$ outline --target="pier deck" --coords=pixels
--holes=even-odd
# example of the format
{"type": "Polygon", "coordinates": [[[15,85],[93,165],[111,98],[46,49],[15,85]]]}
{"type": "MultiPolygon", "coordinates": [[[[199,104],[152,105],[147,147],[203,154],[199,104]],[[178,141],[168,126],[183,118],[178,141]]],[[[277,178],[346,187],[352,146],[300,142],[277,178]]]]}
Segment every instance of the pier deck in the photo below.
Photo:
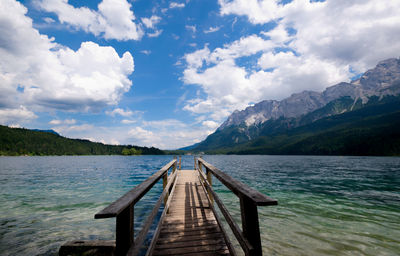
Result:
{"type": "Polygon", "coordinates": [[[229,251],[226,244],[222,233],[211,209],[205,192],[199,180],[198,172],[194,170],[180,170],[178,174],[175,191],[172,195],[168,213],[166,214],[162,223],[160,232],[152,255],[185,255],[190,253],[190,255],[229,255],[229,251]]]}
{"type": "Polygon", "coordinates": [[[115,235],[115,241],[87,241],[77,240],[65,243],[59,250],[59,256],[83,255],[120,256],[128,256],[143,255],[146,250],[146,256],[155,255],[229,255],[236,256],[237,253],[226,231],[226,227],[222,225],[222,216],[246,256],[262,256],[262,249],[257,206],[277,205],[277,201],[251,188],[237,180],[200,158],[194,158],[194,170],[181,170],[181,156],[179,161],[175,158],[141,183],[99,212],[94,215],[95,219],[116,218],[115,235]],[[150,213],[144,220],[138,233],[134,234],[134,224],[135,205],[159,180],[162,180],[163,190],[150,213]],[[239,198],[241,215],[241,228],[236,222],[213,188],[213,177],[216,178],[235,195],[239,198]],[[152,234],[150,245],[145,242],[155,221],[158,226],[152,234]],[[160,218],[158,218],[161,205],[165,205],[160,218]],[[219,212],[215,211],[218,206],[219,212]]]}

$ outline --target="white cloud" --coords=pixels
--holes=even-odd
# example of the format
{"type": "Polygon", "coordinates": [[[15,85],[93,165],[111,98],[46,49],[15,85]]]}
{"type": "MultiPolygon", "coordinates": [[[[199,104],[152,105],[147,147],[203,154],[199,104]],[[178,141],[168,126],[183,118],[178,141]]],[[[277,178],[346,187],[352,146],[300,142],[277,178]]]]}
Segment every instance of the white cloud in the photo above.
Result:
{"type": "MultiPolygon", "coordinates": [[[[52,127],[53,130],[62,135],[63,135],[80,132],[87,132],[91,133],[89,132],[95,129],[94,125],[88,124],[82,124],[80,125],[70,125],[72,126],[67,125],[52,127]]],[[[80,138],[85,136],[77,136],[80,138]]],[[[75,136],[71,136],[71,137],[75,137],[75,136]]]]}
{"type": "Polygon", "coordinates": [[[117,108],[112,111],[107,111],[105,112],[106,114],[111,116],[113,117],[117,115],[119,115],[125,117],[131,117],[134,113],[134,112],[128,109],[125,110],[120,108],[117,108]]]}
{"type": "Polygon", "coordinates": [[[397,57],[400,50],[400,1],[390,1],[384,4],[377,0],[355,1],[338,1],[312,2],[308,0],[295,0],[288,4],[282,4],[278,1],[264,0],[235,0],[231,1],[219,0],[221,15],[246,15],[252,24],[263,24],[274,21],[277,25],[271,30],[243,37],[238,40],[210,50],[207,45],[202,49],[185,55],[186,66],[182,79],[185,83],[199,85],[204,94],[187,100],[184,109],[199,115],[207,114],[213,121],[220,122],[235,109],[243,109],[252,103],[267,99],[281,99],[304,90],[321,90],[340,81],[348,81],[354,74],[350,70],[361,72],[376,65],[378,61],[391,57],[397,57]]]}
{"type": "Polygon", "coordinates": [[[18,109],[20,101],[31,111],[49,111],[53,109],[73,111],[85,111],[92,110],[97,111],[106,106],[118,103],[121,95],[129,90],[132,83],[128,77],[134,70],[133,58],[129,52],[125,52],[121,58],[113,47],[104,47],[92,42],[83,42],[77,52],[71,49],[55,43],[53,39],[41,34],[32,27],[32,20],[25,15],[27,11],[25,7],[18,2],[10,0],[4,0],[0,9],[0,31],[1,35],[0,40],[0,83],[2,85],[0,92],[0,108],[7,109],[18,109]]]}
{"type": "Polygon", "coordinates": [[[384,4],[378,0],[352,1],[336,1],[330,0],[323,2],[313,2],[306,0],[295,0],[288,4],[284,5],[276,1],[265,0],[261,1],[253,0],[237,0],[231,1],[219,0],[221,15],[235,14],[247,16],[250,22],[257,24],[263,24],[268,22],[275,21],[279,23],[278,30],[271,32],[271,36],[285,38],[283,31],[289,27],[296,31],[293,41],[288,45],[301,55],[315,55],[319,58],[336,62],[338,66],[350,64],[358,72],[366,71],[365,69],[373,66],[382,59],[398,56],[400,35],[400,1],[388,1],[384,4]]]}
{"type": "Polygon", "coordinates": [[[203,121],[202,124],[204,126],[208,127],[210,129],[214,129],[218,128],[219,124],[219,123],[216,122],[211,120],[205,120],[207,121],[203,121]]]}
{"type": "Polygon", "coordinates": [[[74,119],[67,119],[63,120],[55,119],[53,121],[52,119],[49,123],[49,124],[54,125],[60,125],[62,124],[71,125],[76,123],[76,120],[74,119]]]}
{"type": "Polygon", "coordinates": [[[44,20],[44,21],[49,24],[52,23],[53,23],[56,21],[50,17],[46,17],[42,19],[44,20]]]}
{"type": "Polygon", "coordinates": [[[132,144],[147,146],[154,146],[163,149],[174,149],[193,144],[199,142],[216,129],[212,121],[204,123],[202,126],[195,125],[191,125],[175,119],[167,119],[165,120],[147,121],[143,122],[141,126],[136,126],[129,131],[129,134],[132,144]]]}
{"type": "Polygon", "coordinates": [[[150,55],[151,53],[151,51],[149,50],[143,50],[140,52],[146,55],[150,55]]]}
{"type": "Polygon", "coordinates": [[[152,33],[148,33],[148,35],[147,33],[148,37],[152,38],[153,37],[157,37],[163,32],[162,28],[161,30],[157,30],[152,33]]]}
{"type": "Polygon", "coordinates": [[[195,25],[187,25],[184,27],[188,30],[192,31],[192,33],[196,33],[197,30],[195,25]]]}
{"type": "Polygon", "coordinates": [[[154,128],[161,128],[159,127],[166,128],[173,128],[177,129],[179,128],[186,127],[186,124],[181,121],[174,119],[165,119],[163,120],[149,121],[145,121],[143,122],[144,126],[148,126],[154,128]]]}
{"type": "Polygon", "coordinates": [[[148,130],[144,129],[140,127],[135,127],[131,129],[130,129],[128,133],[128,134],[133,140],[133,141],[137,143],[137,145],[154,145],[160,141],[160,139],[154,135],[154,133],[148,130]]]}
{"type": "Polygon", "coordinates": [[[294,38],[291,36],[289,36],[289,34],[285,28],[286,27],[282,24],[279,24],[277,27],[272,30],[265,32],[261,32],[262,35],[269,37],[272,42],[278,45],[286,43],[292,39],[294,38]]]}
{"type": "Polygon", "coordinates": [[[19,126],[20,123],[25,123],[37,118],[37,117],[34,113],[23,106],[18,107],[20,108],[8,108],[0,109],[0,123],[2,124],[9,125],[13,125],[14,127],[19,126]]]}
{"type": "Polygon", "coordinates": [[[223,0],[218,0],[221,7],[220,12],[223,15],[233,14],[240,15],[246,15],[252,23],[256,24],[263,23],[276,19],[278,16],[280,4],[277,4],[281,1],[275,0],[235,0],[231,1],[223,0]]]}
{"type": "Polygon", "coordinates": [[[169,6],[170,9],[177,8],[184,8],[185,6],[185,4],[183,3],[171,2],[169,6]]]}
{"type": "Polygon", "coordinates": [[[149,18],[142,18],[142,21],[144,25],[148,28],[155,28],[153,27],[161,21],[161,18],[158,16],[157,16],[154,15],[149,18]]]}
{"type": "Polygon", "coordinates": [[[144,33],[140,25],[134,23],[135,17],[131,8],[131,4],[124,0],[117,1],[113,0],[104,0],[98,4],[98,11],[92,10],[86,7],[82,7],[76,8],[69,4],[67,0],[42,0],[38,2],[39,7],[46,11],[56,13],[60,22],[65,23],[74,28],[84,30],[85,32],[89,32],[97,36],[102,35],[105,39],[128,40],[140,40],[144,33]]]}
{"type": "Polygon", "coordinates": [[[121,122],[123,124],[131,124],[136,123],[136,120],[123,119],[121,122]]]}
{"type": "Polygon", "coordinates": [[[209,29],[202,31],[207,34],[210,33],[216,32],[220,30],[220,27],[216,26],[218,27],[210,27],[209,29]]]}

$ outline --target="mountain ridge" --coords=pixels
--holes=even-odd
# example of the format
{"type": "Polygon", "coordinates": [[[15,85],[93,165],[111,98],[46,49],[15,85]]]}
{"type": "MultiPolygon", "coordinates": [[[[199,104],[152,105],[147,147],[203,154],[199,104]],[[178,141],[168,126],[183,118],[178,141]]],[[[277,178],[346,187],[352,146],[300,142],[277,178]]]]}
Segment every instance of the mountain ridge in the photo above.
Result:
{"type": "MultiPolygon", "coordinates": [[[[400,58],[391,58],[378,63],[375,68],[368,70],[359,78],[350,82],[342,82],[327,88],[323,92],[305,91],[293,94],[289,97],[280,101],[272,100],[265,100],[243,110],[233,112],[227,119],[214,133],[209,135],[205,140],[192,147],[189,147],[191,151],[202,151],[206,152],[217,151],[229,152],[229,148],[234,148],[239,145],[244,145],[254,141],[263,136],[286,136],[286,133],[298,127],[305,126],[324,118],[358,110],[376,104],[381,101],[386,102],[392,97],[400,94],[400,58]]],[[[368,118],[376,118],[376,113],[368,118]]],[[[308,135],[313,131],[308,130],[308,135]]],[[[352,129],[349,123],[349,129],[352,129]]],[[[262,144],[259,140],[257,143],[262,144]]],[[[400,99],[398,103],[400,106],[400,99]]],[[[287,141],[284,143],[291,143],[287,141]]]]}
{"type": "Polygon", "coordinates": [[[400,58],[391,58],[378,63],[376,67],[365,72],[360,78],[350,82],[342,82],[327,88],[321,93],[313,91],[304,91],[292,94],[291,96],[280,101],[274,100],[265,100],[260,102],[241,111],[234,111],[221,126],[216,130],[220,130],[233,125],[239,125],[244,122],[247,126],[264,122],[270,119],[276,119],[280,117],[298,117],[322,107],[334,100],[346,96],[351,96],[355,101],[360,98],[365,103],[372,96],[377,96],[396,95],[400,93],[400,88],[395,88],[395,90],[390,90],[391,85],[396,82],[400,82],[400,58]]]}

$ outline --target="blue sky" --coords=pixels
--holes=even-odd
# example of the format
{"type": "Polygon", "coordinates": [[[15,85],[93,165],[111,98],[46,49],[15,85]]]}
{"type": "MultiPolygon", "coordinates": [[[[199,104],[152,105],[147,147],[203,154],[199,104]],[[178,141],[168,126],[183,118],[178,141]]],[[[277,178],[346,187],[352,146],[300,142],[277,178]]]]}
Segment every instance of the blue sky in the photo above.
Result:
{"type": "Polygon", "coordinates": [[[212,132],[235,110],[241,110],[254,103],[267,99],[279,100],[304,90],[320,91],[338,82],[347,81],[374,66],[381,60],[400,55],[400,2],[371,0],[349,1],[342,0],[322,1],[295,0],[291,1],[257,0],[186,0],[181,1],[119,0],[78,1],[56,0],[1,0],[0,8],[0,124],[17,127],[52,129],[67,137],[82,138],[114,144],[131,144],[173,149],[199,142],[212,132]]]}

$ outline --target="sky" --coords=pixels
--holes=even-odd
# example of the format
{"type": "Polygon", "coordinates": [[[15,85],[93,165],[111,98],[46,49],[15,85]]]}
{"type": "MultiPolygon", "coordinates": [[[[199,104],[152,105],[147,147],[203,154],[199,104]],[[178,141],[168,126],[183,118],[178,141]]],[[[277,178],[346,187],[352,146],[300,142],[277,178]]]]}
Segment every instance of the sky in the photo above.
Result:
{"type": "Polygon", "coordinates": [[[79,138],[111,144],[126,144],[158,147],[162,149],[175,149],[202,141],[220,125],[234,110],[242,110],[260,101],[270,99],[279,100],[304,90],[320,91],[339,82],[352,80],[382,60],[400,56],[400,0],[332,0],[320,1],[298,0],[185,0],[168,1],[158,0],[92,0],[88,1],[66,0],[0,0],[0,124],[31,129],[52,129],[69,138],[79,138]]]}

